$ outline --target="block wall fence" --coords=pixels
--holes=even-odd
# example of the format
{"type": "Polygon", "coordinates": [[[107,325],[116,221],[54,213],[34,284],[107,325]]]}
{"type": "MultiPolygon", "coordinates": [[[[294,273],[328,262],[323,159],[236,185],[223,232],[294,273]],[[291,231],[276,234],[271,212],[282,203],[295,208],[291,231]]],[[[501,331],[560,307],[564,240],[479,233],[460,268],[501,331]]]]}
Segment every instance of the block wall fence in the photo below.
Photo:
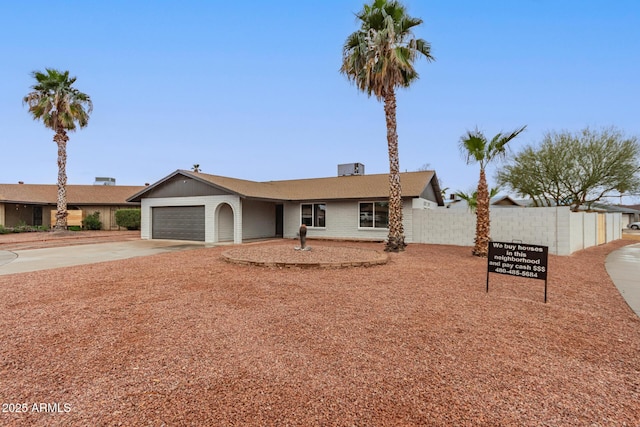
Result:
{"type": "MultiPolygon", "coordinates": [[[[540,207],[538,208],[494,208],[490,210],[492,241],[518,242],[548,246],[550,254],[567,255],[582,249],[622,238],[622,218],[620,213],[599,213],[571,212],[569,207],[540,207]]],[[[468,210],[459,210],[439,209],[413,209],[412,242],[417,243],[458,245],[456,246],[474,246],[476,215],[468,210]]]]}

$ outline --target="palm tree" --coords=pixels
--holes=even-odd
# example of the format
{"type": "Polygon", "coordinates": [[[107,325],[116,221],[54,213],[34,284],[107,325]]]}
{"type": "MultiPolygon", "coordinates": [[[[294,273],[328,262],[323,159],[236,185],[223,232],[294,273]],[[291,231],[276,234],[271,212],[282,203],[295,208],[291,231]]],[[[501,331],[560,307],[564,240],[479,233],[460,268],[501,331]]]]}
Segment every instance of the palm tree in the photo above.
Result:
{"type": "Polygon", "coordinates": [[[198,173],[202,170],[200,170],[200,165],[198,164],[194,164],[192,168],[192,171],[198,173]]]}
{"type": "Polygon", "coordinates": [[[89,116],[93,109],[93,105],[89,96],[72,87],[77,77],[69,77],[69,71],[61,72],[55,69],[46,68],[46,73],[38,71],[31,73],[37,83],[31,87],[32,91],[23,98],[23,103],[28,105],[29,111],[35,120],[41,120],[45,126],[55,132],[53,139],[58,148],[58,179],[57,206],[55,230],[65,230],[67,225],[67,210],[66,187],[67,180],[66,169],[67,156],[66,151],[66,145],[69,139],[66,132],[76,130],[77,127],[83,128],[88,124],[89,116]]]}
{"type": "Polygon", "coordinates": [[[477,190],[476,223],[476,230],[475,245],[473,251],[473,255],[482,257],[486,257],[488,253],[488,245],[490,237],[489,194],[485,173],[485,168],[490,162],[496,158],[503,158],[506,154],[506,147],[509,142],[525,130],[526,125],[508,134],[497,133],[490,141],[477,129],[474,131],[468,131],[460,140],[459,146],[467,164],[474,163],[479,163],[480,167],[480,175],[477,190]]]}
{"type": "Polygon", "coordinates": [[[373,0],[371,4],[365,4],[362,11],[356,14],[361,25],[360,29],[350,35],[343,46],[343,59],[340,71],[362,91],[369,96],[374,95],[379,101],[383,101],[386,120],[388,149],[390,169],[389,176],[389,235],[385,250],[390,251],[403,251],[405,247],[402,219],[402,206],[396,118],[396,88],[408,86],[419,77],[412,62],[421,55],[429,61],[433,60],[430,44],[424,40],[414,38],[412,29],[422,23],[422,19],[410,17],[401,3],[395,0],[373,0]]]}

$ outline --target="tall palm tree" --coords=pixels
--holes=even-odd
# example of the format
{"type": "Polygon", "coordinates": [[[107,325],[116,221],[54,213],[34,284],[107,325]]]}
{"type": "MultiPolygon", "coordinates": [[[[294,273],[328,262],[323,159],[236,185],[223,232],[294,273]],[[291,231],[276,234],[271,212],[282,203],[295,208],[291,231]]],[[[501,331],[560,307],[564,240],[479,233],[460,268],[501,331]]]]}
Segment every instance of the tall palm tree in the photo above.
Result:
{"type": "Polygon", "coordinates": [[[371,4],[365,4],[362,10],[356,15],[361,25],[360,29],[350,35],[343,46],[343,59],[340,71],[362,91],[369,96],[374,95],[378,101],[383,101],[386,120],[389,163],[390,167],[389,178],[389,235],[385,250],[390,251],[403,251],[405,247],[402,219],[402,205],[396,117],[396,88],[409,86],[418,76],[413,64],[420,55],[432,62],[430,43],[413,36],[412,29],[422,23],[421,19],[409,16],[405,8],[400,2],[393,0],[373,0],[371,4]]]}
{"type": "Polygon", "coordinates": [[[488,245],[490,237],[489,194],[486,178],[485,171],[486,166],[492,161],[497,158],[503,158],[506,154],[507,144],[525,130],[526,125],[508,134],[497,133],[489,142],[482,132],[477,129],[473,131],[468,131],[460,140],[459,146],[467,164],[474,163],[479,163],[480,167],[480,175],[477,189],[476,208],[476,230],[475,245],[473,251],[474,256],[486,257],[488,254],[488,245]]]}
{"type": "Polygon", "coordinates": [[[67,135],[67,131],[74,131],[78,127],[83,128],[88,124],[89,116],[93,109],[93,105],[89,96],[72,87],[77,77],[69,77],[69,71],[60,72],[59,70],[46,68],[46,73],[38,71],[31,73],[37,83],[31,87],[32,91],[23,98],[23,103],[28,105],[29,111],[35,120],[41,120],[46,127],[52,129],[55,133],[53,139],[58,148],[58,177],[57,206],[55,230],[62,230],[67,228],[67,210],[66,187],[67,180],[66,169],[67,156],[66,151],[66,145],[69,139],[67,135]]]}

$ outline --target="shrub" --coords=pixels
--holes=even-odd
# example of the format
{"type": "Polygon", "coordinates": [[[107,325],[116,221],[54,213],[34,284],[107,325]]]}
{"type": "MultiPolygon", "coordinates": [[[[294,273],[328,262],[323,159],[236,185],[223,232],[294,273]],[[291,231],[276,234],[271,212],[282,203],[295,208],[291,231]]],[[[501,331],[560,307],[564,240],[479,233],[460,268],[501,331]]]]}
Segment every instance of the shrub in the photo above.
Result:
{"type": "Polygon", "coordinates": [[[15,226],[11,227],[5,227],[2,225],[0,225],[0,234],[16,233],[31,232],[45,232],[49,231],[48,226],[34,226],[28,225],[22,221],[15,226]]]}
{"type": "Polygon", "coordinates": [[[100,230],[102,227],[102,223],[99,219],[99,217],[100,213],[97,211],[92,214],[86,216],[84,220],[82,222],[84,228],[88,230],[100,230]]]}
{"type": "Polygon", "coordinates": [[[129,230],[139,230],[141,223],[141,209],[120,209],[115,212],[116,225],[127,228],[129,230]]]}

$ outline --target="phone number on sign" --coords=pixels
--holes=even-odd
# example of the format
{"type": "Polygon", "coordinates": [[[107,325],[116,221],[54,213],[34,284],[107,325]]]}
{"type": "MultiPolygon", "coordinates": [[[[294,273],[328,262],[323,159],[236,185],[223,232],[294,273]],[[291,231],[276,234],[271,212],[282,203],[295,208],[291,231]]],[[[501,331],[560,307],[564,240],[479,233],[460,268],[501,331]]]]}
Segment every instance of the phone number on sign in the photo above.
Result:
{"type": "Polygon", "coordinates": [[[53,403],[2,403],[2,407],[1,412],[4,413],[67,413],[71,411],[71,404],[55,402],[53,403]]]}

